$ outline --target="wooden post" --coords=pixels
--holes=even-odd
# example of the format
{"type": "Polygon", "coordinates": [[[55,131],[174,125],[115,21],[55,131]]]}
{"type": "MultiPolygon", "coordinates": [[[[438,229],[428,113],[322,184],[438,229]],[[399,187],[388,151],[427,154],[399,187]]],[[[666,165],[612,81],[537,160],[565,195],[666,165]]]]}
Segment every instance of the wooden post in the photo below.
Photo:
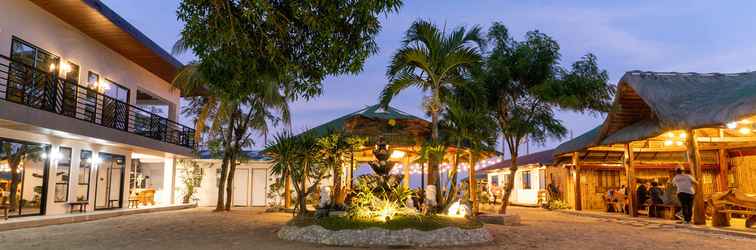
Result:
{"type": "Polygon", "coordinates": [[[580,171],[579,152],[574,152],[572,156],[572,161],[575,173],[574,182],[575,188],[574,186],[575,192],[575,210],[579,211],[582,210],[582,197],[581,192],[580,171]]]}
{"type": "Polygon", "coordinates": [[[350,191],[353,190],[353,185],[354,179],[353,181],[354,175],[354,168],[355,164],[354,155],[355,153],[353,149],[350,156],[350,162],[349,181],[349,186],[350,191]]]}
{"type": "Polygon", "coordinates": [[[624,145],[625,147],[623,161],[626,172],[627,181],[627,185],[626,189],[628,194],[628,199],[629,215],[633,217],[637,217],[639,213],[637,213],[639,205],[637,201],[636,192],[637,181],[635,175],[635,167],[633,161],[634,157],[634,153],[629,143],[628,143],[624,145]]]}
{"type": "Polygon", "coordinates": [[[687,144],[687,156],[690,167],[694,177],[698,183],[695,187],[695,191],[693,209],[693,223],[697,225],[703,225],[706,223],[705,210],[702,185],[702,177],[701,158],[696,139],[695,130],[689,129],[685,132],[688,134],[686,142],[687,144]]]}
{"type": "Polygon", "coordinates": [[[410,177],[411,179],[410,172],[410,167],[409,154],[407,154],[404,159],[403,176],[403,186],[408,189],[410,188],[410,177]]]}
{"type": "Polygon", "coordinates": [[[719,189],[718,191],[722,192],[726,192],[729,188],[729,183],[728,179],[729,171],[728,157],[727,152],[724,148],[720,148],[718,154],[719,152],[719,158],[718,156],[719,164],[719,173],[718,177],[719,189]]]}

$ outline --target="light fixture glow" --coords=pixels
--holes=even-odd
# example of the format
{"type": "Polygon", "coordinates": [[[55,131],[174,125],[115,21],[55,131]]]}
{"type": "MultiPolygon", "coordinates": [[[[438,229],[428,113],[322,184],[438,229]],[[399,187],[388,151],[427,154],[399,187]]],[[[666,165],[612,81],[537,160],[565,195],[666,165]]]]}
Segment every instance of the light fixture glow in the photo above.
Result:
{"type": "Polygon", "coordinates": [[[735,122],[729,122],[731,123],[727,123],[726,126],[729,129],[733,129],[737,128],[737,123],[735,122]]]}
{"type": "Polygon", "coordinates": [[[675,136],[673,132],[667,132],[666,135],[666,137],[670,138],[674,138],[675,136]]]}
{"type": "Polygon", "coordinates": [[[675,145],[680,146],[684,145],[683,144],[683,142],[681,141],[675,141],[675,145]]]}
{"type": "Polygon", "coordinates": [[[390,158],[397,159],[403,158],[405,156],[405,152],[399,150],[395,150],[391,152],[390,158]]]}
{"type": "Polygon", "coordinates": [[[671,140],[665,140],[664,143],[665,146],[669,146],[673,145],[673,141],[671,140]]]}
{"type": "Polygon", "coordinates": [[[60,69],[60,73],[64,75],[71,71],[71,65],[65,62],[61,62],[60,69]]]}
{"type": "Polygon", "coordinates": [[[451,217],[464,217],[466,216],[468,212],[467,210],[467,206],[463,206],[460,202],[461,201],[455,201],[449,208],[447,212],[447,215],[451,217]]]}
{"type": "Polygon", "coordinates": [[[687,134],[685,132],[681,132],[683,133],[680,133],[679,138],[684,139],[688,138],[687,137],[687,134]]]}
{"type": "Polygon", "coordinates": [[[746,135],[751,133],[751,129],[749,128],[744,127],[742,128],[741,128],[738,130],[740,134],[746,135]]]}

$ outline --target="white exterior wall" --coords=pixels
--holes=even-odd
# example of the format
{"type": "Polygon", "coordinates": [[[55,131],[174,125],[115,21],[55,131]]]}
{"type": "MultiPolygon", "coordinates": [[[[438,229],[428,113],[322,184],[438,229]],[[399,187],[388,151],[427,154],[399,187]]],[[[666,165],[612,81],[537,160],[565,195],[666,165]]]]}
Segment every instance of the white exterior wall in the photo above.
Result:
{"type": "MultiPolygon", "coordinates": [[[[267,193],[269,185],[272,184],[275,179],[270,176],[269,169],[271,165],[267,162],[261,161],[255,161],[238,164],[236,171],[245,170],[249,171],[249,177],[245,180],[234,179],[234,182],[246,181],[248,190],[245,192],[248,194],[246,206],[252,206],[252,197],[261,192],[266,195],[265,206],[268,205],[267,193]],[[265,171],[267,177],[263,190],[258,190],[254,189],[255,184],[253,180],[253,171],[265,171]]],[[[196,197],[199,198],[198,205],[201,206],[215,206],[217,202],[218,182],[218,177],[217,172],[221,165],[221,160],[199,160],[200,165],[203,169],[203,178],[200,186],[197,191],[196,197]]],[[[184,190],[184,185],[177,179],[177,190],[184,190]]],[[[178,200],[182,195],[179,191],[176,195],[178,200]]]]}
{"type": "MultiPolygon", "coordinates": [[[[80,67],[79,82],[86,82],[89,70],[99,74],[101,79],[108,79],[130,89],[130,103],[135,104],[138,89],[169,102],[169,106],[178,106],[180,93],[176,90],[172,90],[169,83],[148,71],[137,64],[95,40],[41,8],[27,0],[2,0],[0,11],[0,54],[10,56],[12,36],[15,36],[36,46],[60,57],[62,61],[70,61],[80,67]]],[[[175,121],[177,117],[168,117],[175,121]]]]}
{"type": "MultiPolygon", "coordinates": [[[[541,181],[540,174],[542,173],[538,170],[545,169],[545,167],[529,165],[527,166],[520,166],[516,172],[514,183],[514,188],[509,198],[510,203],[522,205],[537,205],[538,199],[538,193],[540,190],[541,181]],[[526,171],[530,171],[530,180],[531,182],[530,189],[524,189],[522,181],[522,173],[526,171]]],[[[498,181],[497,185],[503,190],[506,176],[511,172],[507,169],[487,173],[488,184],[490,185],[493,176],[497,176],[498,181]]]]}
{"type": "MultiPolygon", "coordinates": [[[[92,151],[93,155],[97,155],[101,152],[119,155],[123,155],[126,159],[124,172],[128,171],[131,164],[131,151],[123,149],[98,144],[84,143],[80,141],[63,139],[56,137],[21,131],[11,130],[0,127],[0,137],[5,138],[37,143],[48,144],[52,146],[53,150],[57,150],[60,146],[65,147],[72,148],[71,163],[71,168],[69,177],[68,196],[68,201],[76,201],[75,190],[78,179],[80,161],[80,154],[81,150],[87,150],[92,151]]],[[[64,202],[54,202],[55,184],[55,180],[54,176],[57,168],[57,161],[50,160],[47,183],[46,215],[53,215],[66,213],[69,209],[64,202]]],[[[96,175],[97,165],[93,165],[91,170],[89,192],[89,203],[88,210],[93,212],[96,192],[96,175]]],[[[124,179],[124,193],[122,198],[124,207],[128,206],[128,189],[129,177],[128,172],[126,172],[124,179]]]]}
{"type": "MultiPolygon", "coordinates": [[[[12,38],[16,37],[60,57],[62,62],[71,62],[79,66],[79,82],[86,82],[89,70],[96,73],[103,79],[108,79],[130,89],[130,104],[136,104],[137,90],[145,92],[168,103],[172,120],[178,120],[176,116],[180,93],[172,89],[170,83],[155,75],[118,53],[95,40],[41,8],[27,0],[1,0],[0,5],[0,54],[10,57],[12,38]]],[[[78,180],[81,150],[90,150],[95,157],[101,152],[125,156],[123,191],[121,199],[123,208],[128,208],[129,189],[132,149],[98,144],[96,140],[83,141],[79,140],[65,139],[59,136],[54,136],[55,132],[43,134],[5,128],[0,127],[0,137],[36,143],[50,144],[54,150],[61,146],[71,148],[71,169],[69,174],[68,201],[76,201],[76,191],[78,180]]],[[[174,203],[175,171],[175,159],[167,153],[157,156],[164,159],[160,181],[164,190],[156,198],[159,203],[174,203]]],[[[47,183],[46,209],[44,214],[53,215],[66,213],[68,208],[64,202],[55,202],[55,175],[58,162],[50,160],[47,183]]],[[[91,168],[88,211],[94,210],[97,180],[97,164],[91,168]]]]}

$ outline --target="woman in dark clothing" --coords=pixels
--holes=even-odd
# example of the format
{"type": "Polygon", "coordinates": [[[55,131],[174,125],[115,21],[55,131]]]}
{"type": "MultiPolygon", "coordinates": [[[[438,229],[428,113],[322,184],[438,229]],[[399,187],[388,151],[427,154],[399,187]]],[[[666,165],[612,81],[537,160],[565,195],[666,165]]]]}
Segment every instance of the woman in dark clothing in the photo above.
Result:
{"type": "Polygon", "coordinates": [[[636,192],[636,200],[638,205],[636,206],[640,207],[644,205],[642,204],[645,204],[649,197],[648,196],[647,184],[640,184],[637,189],[636,192]]]}
{"type": "MultiPolygon", "coordinates": [[[[651,203],[653,205],[661,205],[664,203],[662,197],[664,193],[664,191],[660,188],[658,183],[655,181],[651,183],[651,188],[649,191],[651,203]]],[[[652,217],[657,217],[660,215],[659,214],[656,207],[652,206],[649,210],[649,216],[652,217]]]]}

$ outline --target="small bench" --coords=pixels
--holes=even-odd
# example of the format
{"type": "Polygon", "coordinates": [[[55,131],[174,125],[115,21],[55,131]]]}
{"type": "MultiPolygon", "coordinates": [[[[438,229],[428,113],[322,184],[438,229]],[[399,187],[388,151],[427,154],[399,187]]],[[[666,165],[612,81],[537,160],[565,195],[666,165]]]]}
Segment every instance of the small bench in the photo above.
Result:
{"type": "Polygon", "coordinates": [[[87,210],[88,202],[86,201],[79,201],[75,202],[71,202],[65,203],[69,206],[70,212],[73,212],[75,207],[79,206],[78,207],[79,209],[77,210],[81,213],[85,212],[87,210]]]}
{"type": "Polygon", "coordinates": [[[133,208],[138,208],[138,207],[140,203],[139,199],[131,198],[127,201],[129,202],[128,204],[128,208],[135,207],[133,208]]]}
{"type": "Polygon", "coordinates": [[[677,211],[678,211],[680,207],[674,205],[666,204],[651,204],[648,209],[651,210],[653,209],[658,217],[670,220],[676,220],[675,215],[677,211]]]}

